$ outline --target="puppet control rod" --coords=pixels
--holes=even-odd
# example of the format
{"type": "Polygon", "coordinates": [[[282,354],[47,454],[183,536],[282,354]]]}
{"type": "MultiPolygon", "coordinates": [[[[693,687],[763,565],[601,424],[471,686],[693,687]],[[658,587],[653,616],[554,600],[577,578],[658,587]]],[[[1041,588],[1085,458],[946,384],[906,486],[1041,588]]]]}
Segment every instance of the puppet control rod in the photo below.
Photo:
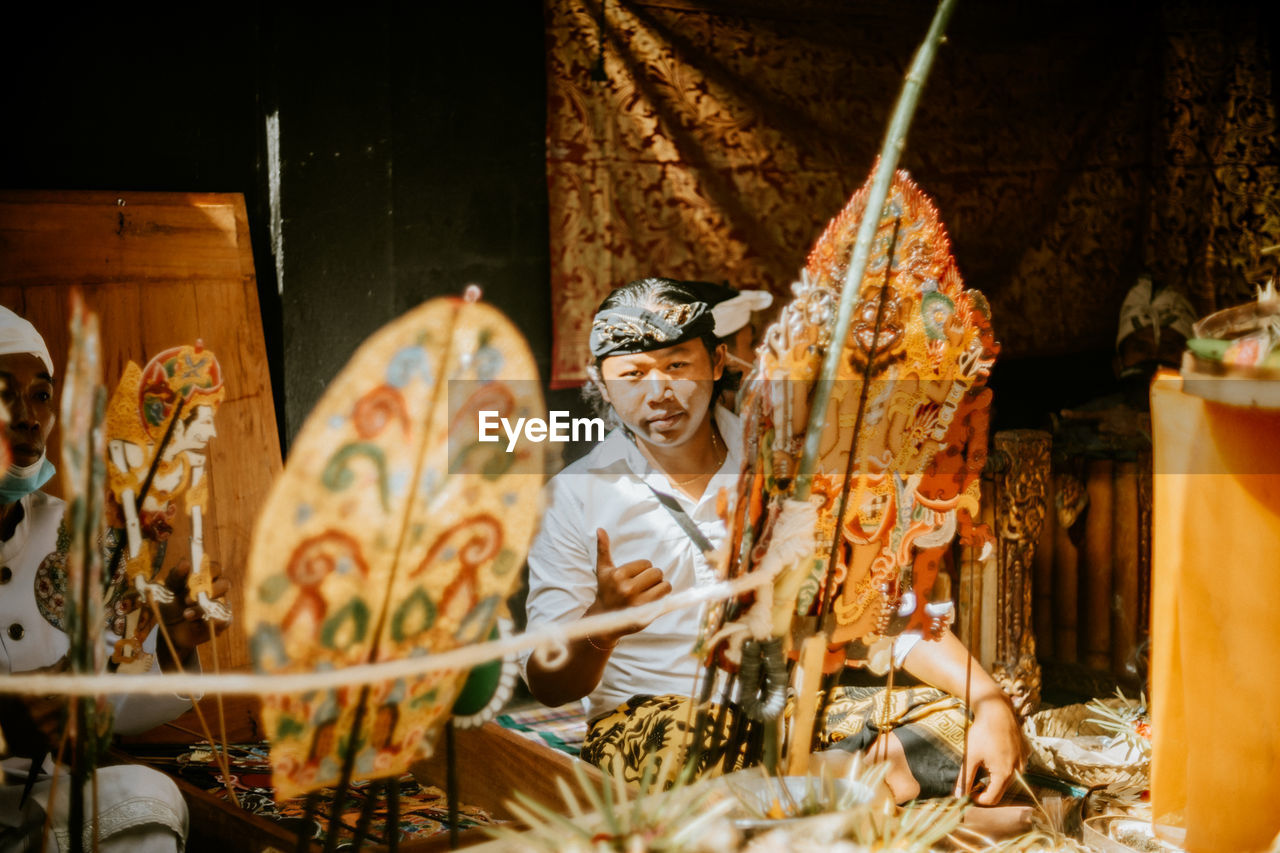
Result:
{"type": "MultiPolygon", "coordinates": [[[[907,74],[887,130],[847,271],[838,310],[809,412],[823,412],[828,406],[844,343],[847,338],[862,279],[868,263],[871,245],[878,227],[891,182],[905,144],[908,130],[939,45],[944,41],[946,27],[955,5],[955,0],[941,0],[925,38],[918,49],[907,74]]],[[[820,450],[823,422],[811,418],[807,426],[802,457],[797,471],[796,486],[793,496],[797,501],[808,501],[814,469],[820,450]]]]}

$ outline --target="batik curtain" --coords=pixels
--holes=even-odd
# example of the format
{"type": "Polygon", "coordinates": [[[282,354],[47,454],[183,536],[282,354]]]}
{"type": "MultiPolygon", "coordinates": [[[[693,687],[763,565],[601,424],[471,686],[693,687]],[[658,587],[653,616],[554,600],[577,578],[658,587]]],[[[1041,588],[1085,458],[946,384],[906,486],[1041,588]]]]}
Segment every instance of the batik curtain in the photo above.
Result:
{"type": "MultiPolygon", "coordinates": [[[[1110,347],[1123,294],[1145,268],[1159,284],[1181,287],[1204,312],[1245,300],[1266,268],[1258,249],[1280,242],[1280,168],[1269,44],[1262,5],[1215,10],[1193,3],[1146,8],[1085,3],[1024,10],[1020,4],[962,4],[924,95],[902,163],[938,204],[966,282],[988,293],[1005,356],[1065,354],[1110,347]]],[[[766,288],[785,298],[818,232],[869,173],[906,66],[929,21],[933,4],[811,0],[783,3],[670,0],[546,0],[548,51],[548,173],[554,334],[552,385],[563,388],[583,381],[591,312],[611,288],[647,274],[726,281],[740,288],[766,288]]]]}

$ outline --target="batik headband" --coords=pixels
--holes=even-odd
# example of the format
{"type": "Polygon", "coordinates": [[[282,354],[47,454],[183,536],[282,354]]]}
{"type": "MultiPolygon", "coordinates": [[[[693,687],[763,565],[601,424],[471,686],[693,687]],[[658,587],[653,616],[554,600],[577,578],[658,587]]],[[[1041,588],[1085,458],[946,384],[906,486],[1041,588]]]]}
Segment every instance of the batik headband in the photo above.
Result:
{"type": "Polygon", "coordinates": [[[695,302],[668,306],[657,311],[637,306],[619,306],[603,310],[596,314],[593,320],[589,341],[591,353],[597,359],[613,356],[647,352],[672,346],[713,333],[715,319],[705,302],[695,302]]]}

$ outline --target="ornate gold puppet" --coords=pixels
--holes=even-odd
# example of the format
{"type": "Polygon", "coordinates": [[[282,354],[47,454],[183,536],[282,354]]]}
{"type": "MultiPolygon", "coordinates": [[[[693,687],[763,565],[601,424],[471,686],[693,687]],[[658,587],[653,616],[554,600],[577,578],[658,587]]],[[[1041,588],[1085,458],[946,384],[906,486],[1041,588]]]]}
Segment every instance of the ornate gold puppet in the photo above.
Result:
{"type": "Polygon", "coordinates": [[[148,604],[172,602],[173,594],[163,583],[168,544],[181,511],[190,526],[191,570],[187,584],[207,619],[228,621],[231,614],[224,603],[212,598],[212,578],[203,539],[204,519],[208,507],[207,444],[217,433],[213,418],[225,395],[221,369],[215,355],[198,340],[194,346],[186,345],[165,350],[151,359],[143,370],[130,361],[109,403],[107,419],[108,453],[108,482],[112,498],[111,527],[124,530],[123,582],[113,602],[115,629],[122,635],[111,658],[120,671],[148,671],[152,657],[143,652],[143,642],[152,628],[148,604]]]}
{"type": "MultiPolygon", "coordinates": [[[[809,411],[870,182],[860,190],[826,230],[811,253],[792,300],[766,335],[755,370],[744,385],[744,470],[731,531],[728,575],[764,570],[773,575],[774,584],[711,615],[709,647],[732,669],[745,637],[795,656],[803,639],[820,631],[828,640],[824,654],[803,664],[831,673],[847,665],[887,664],[893,636],[911,626],[936,639],[954,617],[947,583],[937,583],[937,556],[959,533],[971,542],[988,545],[992,535],[976,525],[978,484],[985,453],[988,394],[983,387],[996,352],[986,301],[979,293],[964,289],[935,208],[904,172],[896,172],[878,224],[826,411],[809,411]],[[821,427],[820,445],[807,504],[791,499],[807,426],[812,419],[821,427]]],[[[742,685],[744,707],[761,711],[782,708],[775,695],[751,700],[756,683],[742,685]]],[[[776,694],[779,684],[766,683],[761,690],[776,694]]]]}

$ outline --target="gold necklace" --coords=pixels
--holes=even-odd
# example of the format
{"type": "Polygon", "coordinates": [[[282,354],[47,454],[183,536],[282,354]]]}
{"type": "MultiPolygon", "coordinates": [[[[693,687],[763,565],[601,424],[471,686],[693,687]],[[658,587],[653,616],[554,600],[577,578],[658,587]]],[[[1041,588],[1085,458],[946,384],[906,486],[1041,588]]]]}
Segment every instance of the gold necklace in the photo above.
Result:
{"type": "Polygon", "coordinates": [[[704,477],[713,476],[727,457],[727,447],[720,444],[715,428],[713,426],[712,431],[713,452],[718,461],[714,464],[715,471],[709,473],[700,473],[683,480],[678,480],[668,475],[667,476],[670,482],[677,487],[682,487],[704,477]],[[722,446],[725,454],[723,455],[719,454],[722,446]]]}

